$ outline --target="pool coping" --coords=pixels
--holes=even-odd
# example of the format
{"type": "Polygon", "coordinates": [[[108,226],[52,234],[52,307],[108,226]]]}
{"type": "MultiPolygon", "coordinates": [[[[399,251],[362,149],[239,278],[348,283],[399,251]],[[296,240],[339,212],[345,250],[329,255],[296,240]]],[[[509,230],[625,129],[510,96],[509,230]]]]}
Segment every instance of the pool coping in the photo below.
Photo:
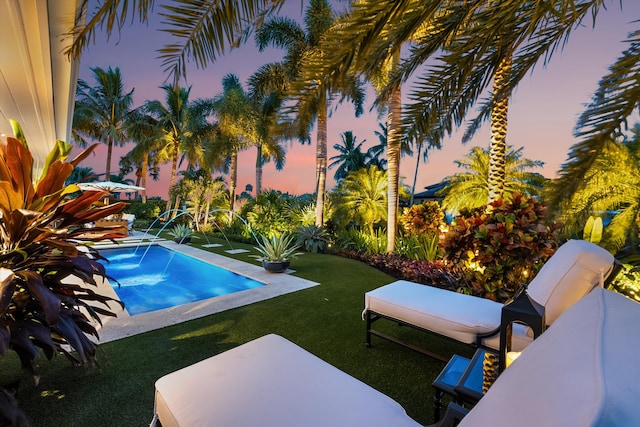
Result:
{"type": "MultiPolygon", "coordinates": [[[[270,273],[264,270],[261,266],[255,265],[186,245],[164,240],[151,243],[183,253],[205,262],[213,264],[265,284],[259,287],[182,305],[132,316],[117,304],[109,303],[110,308],[117,314],[117,318],[109,317],[102,317],[102,326],[98,325],[99,343],[104,343],[173,325],[231,309],[236,308],[319,285],[319,283],[291,275],[291,269],[284,273],[270,273]]],[[[98,292],[117,299],[117,295],[108,281],[98,280],[98,292]]],[[[139,244],[124,243],[124,244],[99,246],[104,249],[116,247],[131,247],[139,244]]]]}

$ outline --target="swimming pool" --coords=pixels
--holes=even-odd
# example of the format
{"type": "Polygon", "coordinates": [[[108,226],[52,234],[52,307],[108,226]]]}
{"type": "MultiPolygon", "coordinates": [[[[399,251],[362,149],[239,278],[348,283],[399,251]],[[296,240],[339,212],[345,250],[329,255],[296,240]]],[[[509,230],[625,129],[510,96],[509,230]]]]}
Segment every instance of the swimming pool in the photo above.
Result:
{"type": "Polygon", "coordinates": [[[114,289],[120,300],[124,302],[130,315],[140,314],[158,310],[263,286],[265,284],[161,246],[153,245],[146,252],[146,247],[114,249],[101,249],[99,253],[110,261],[103,262],[109,275],[119,282],[120,286],[113,284],[114,289]]]}

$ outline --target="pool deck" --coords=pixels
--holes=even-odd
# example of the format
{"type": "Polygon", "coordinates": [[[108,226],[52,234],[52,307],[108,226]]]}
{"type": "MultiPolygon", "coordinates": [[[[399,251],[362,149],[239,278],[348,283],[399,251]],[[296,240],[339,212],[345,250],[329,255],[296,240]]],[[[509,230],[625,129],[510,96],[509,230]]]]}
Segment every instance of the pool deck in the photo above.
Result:
{"type": "MultiPolygon", "coordinates": [[[[255,280],[266,285],[256,288],[160,310],[131,316],[117,304],[110,305],[111,309],[118,314],[117,318],[107,317],[102,318],[103,325],[99,330],[99,343],[103,343],[161,328],[239,307],[319,285],[318,283],[290,275],[291,271],[276,274],[267,272],[260,266],[233,259],[186,245],[164,240],[159,240],[153,243],[185,254],[255,280]]],[[[110,283],[101,280],[98,286],[98,292],[118,299],[110,283]]],[[[135,241],[130,238],[116,246],[99,245],[103,248],[114,247],[136,246],[141,237],[145,237],[143,233],[137,232],[134,237],[139,240],[135,241]]]]}

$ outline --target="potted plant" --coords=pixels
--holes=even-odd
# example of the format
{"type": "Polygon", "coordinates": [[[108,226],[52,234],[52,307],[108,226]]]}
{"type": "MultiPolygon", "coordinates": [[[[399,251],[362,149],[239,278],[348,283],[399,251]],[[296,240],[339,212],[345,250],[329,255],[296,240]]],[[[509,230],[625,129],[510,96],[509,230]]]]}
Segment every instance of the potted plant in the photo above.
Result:
{"type": "Polygon", "coordinates": [[[124,202],[106,205],[100,203],[107,193],[103,191],[91,191],[81,192],[77,184],[64,185],[75,166],[94,149],[95,145],[84,151],[70,162],[66,160],[71,150],[71,144],[59,141],[41,165],[42,171],[39,177],[34,175],[34,161],[19,126],[13,122],[16,138],[8,136],[0,144],[0,291],[0,357],[10,350],[17,352],[24,369],[31,372],[36,383],[39,379],[35,362],[41,350],[49,360],[57,353],[64,355],[75,364],[96,364],[96,346],[85,334],[99,336],[95,324],[101,324],[100,316],[116,316],[108,304],[111,300],[123,306],[122,302],[96,292],[96,277],[107,278],[104,266],[97,261],[101,257],[97,250],[85,243],[123,236],[113,227],[85,228],[86,224],[119,212],[125,207],[124,202]]]}
{"type": "Polygon", "coordinates": [[[185,244],[190,242],[192,238],[197,238],[193,234],[193,232],[190,226],[186,224],[178,224],[173,227],[173,229],[169,231],[169,235],[171,235],[176,243],[181,244],[185,244]]]}
{"type": "Polygon", "coordinates": [[[261,254],[259,256],[254,255],[252,256],[262,262],[263,268],[269,272],[278,273],[286,271],[290,264],[290,260],[301,254],[300,252],[296,252],[298,248],[295,236],[284,233],[279,236],[273,235],[270,239],[262,234],[261,241],[258,241],[258,246],[253,247],[261,254]]]}

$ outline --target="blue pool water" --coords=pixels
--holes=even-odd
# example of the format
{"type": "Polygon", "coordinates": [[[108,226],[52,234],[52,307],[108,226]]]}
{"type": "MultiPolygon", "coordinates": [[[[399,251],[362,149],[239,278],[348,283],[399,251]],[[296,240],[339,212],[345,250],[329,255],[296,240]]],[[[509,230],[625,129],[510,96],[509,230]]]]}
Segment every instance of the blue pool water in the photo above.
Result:
{"type": "Polygon", "coordinates": [[[146,247],[117,249],[101,249],[99,253],[110,261],[105,264],[108,275],[120,282],[120,287],[114,284],[114,289],[118,296],[125,304],[128,311],[131,315],[144,313],[263,286],[261,283],[183,254],[155,245],[150,247],[145,256],[146,247]]]}

